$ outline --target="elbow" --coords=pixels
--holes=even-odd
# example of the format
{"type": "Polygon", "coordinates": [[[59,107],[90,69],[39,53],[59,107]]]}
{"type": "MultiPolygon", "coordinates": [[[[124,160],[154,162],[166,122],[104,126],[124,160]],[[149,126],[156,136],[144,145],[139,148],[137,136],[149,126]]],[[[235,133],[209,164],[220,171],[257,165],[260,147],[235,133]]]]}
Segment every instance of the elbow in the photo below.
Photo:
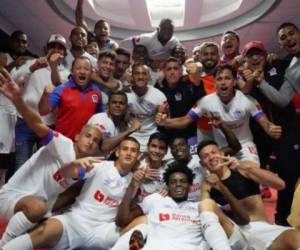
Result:
{"type": "Polygon", "coordinates": [[[238,217],[235,218],[235,222],[239,225],[243,225],[241,226],[249,224],[250,220],[250,218],[246,213],[245,215],[238,217]]]}
{"type": "Polygon", "coordinates": [[[122,228],[126,227],[129,223],[128,221],[123,218],[121,218],[117,216],[115,222],[118,227],[122,228]]]}
{"type": "Polygon", "coordinates": [[[281,190],[285,189],[286,185],[284,181],[281,179],[280,179],[277,185],[277,189],[276,187],[277,190],[281,190]]]}

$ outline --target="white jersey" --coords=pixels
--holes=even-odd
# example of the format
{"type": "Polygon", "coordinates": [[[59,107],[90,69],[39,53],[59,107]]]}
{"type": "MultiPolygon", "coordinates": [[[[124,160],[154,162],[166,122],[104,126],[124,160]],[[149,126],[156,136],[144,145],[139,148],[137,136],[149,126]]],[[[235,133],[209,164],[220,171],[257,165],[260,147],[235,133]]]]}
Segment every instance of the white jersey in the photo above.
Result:
{"type": "MultiPolygon", "coordinates": [[[[25,81],[24,88],[22,95],[24,101],[34,110],[38,112],[38,106],[44,90],[47,85],[51,84],[51,71],[50,67],[42,68],[37,70],[32,73],[30,71],[30,67],[35,63],[36,59],[32,60],[29,60],[22,66],[17,70],[12,71],[12,76],[15,80],[22,76],[25,77],[25,81]]],[[[53,113],[48,114],[42,117],[43,122],[48,125],[52,125],[55,124],[55,117],[53,113]]],[[[59,73],[62,80],[65,81],[68,79],[69,71],[65,69],[63,65],[59,65],[58,68],[59,73]]]]}
{"type": "Polygon", "coordinates": [[[153,31],[155,32],[148,33],[144,33],[140,35],[132,37],[131,37],[120,42],[120,47],[124,47],[129,48],[135,47],[137,45],[142,45],[146,47],[148,51],[149,55],[149,57],[153,60],[164,60],[168,58],[171,54],[171,52],[176,46],[180,44],[179,40],[173,36],[165,45],[162,45],[158,40],[158,31],[153,31]]]}
{"type": "MultiPolygon", "coordinates": [[[[64,59],[64,65],[66,69],[71,70],[72,64],[74,60],[75,59],[73,55],[70,51],[71,50],[67,50],[67,54],[65,58],[64,59]]],[[[80,56],[86,57],[90,60],[92,67],[95,68],[97,67],[97,59],[91,55],[87,52],[86,51],[80,56]]]]}
{"type": "Polygon", "coordinates": [[[66,179],[61,176],[58,171],[61,167],[63,165],[76,159],[73,142],[68,138],[54,131],[50,130],[48,135],[42,142],[42,144],[46,145],[41,148],[27,160],[17,172],[10,178],[9,182],[2,187],[1,192],[11,192],[16,191],[39,197],[45,200],[51,208],[56,200],[57,196],[65,190],[76,181],[72,179],[66,179]]]}
{"type": "Polygon", "coordinates": [[[117,211],[120,204],[132,177],[131,173],[122,177],[115,166],[113,161],[103,161],[103,162],[94,164],[93,170],[88,174],[80,194],[71,209],[71,213],[84,218],[83,224],[88,227],[96,227],[103,223],[107,223],[114,222],[117,211]]]}
{"type": "Polygon", "coordinates": [[[115,125],[111,118],[108,116],[107,112],[101,112],[103,113],[98,113],[93,115],[88,121],[87,124],[95,125],[99,127],[104,136],[109,137],[115,136],[119,134],[119,130],[115,125]]]}
{"type": "Polygon", "coordinates": [[[200,229],[200,219],[198,209],[198,202],[191,202],[187,201],[176,203],[170,196],[163,197],[156,193],[148,196],[139,205],[148,218],[148,226],[147,243],[143,249],[169,250],[184,249],[195,250],[204,249],[200,247],[206,243],[200,229]]]}
{"type": "Polygon", "coordinates": [[[150,135],[157,131],[157,127],[155,123],[155,116],[157,112],[160,105],[167,102],[167,100],[165,96],[162,92],[157,89],[153,87],[148,85],[148,89],[145,95],[139,96],[133,91],[126,93],[128,98],[128,108],[130,115],[132,119],[137,119],[142,125],[140,130],[130,134],[137,139],[141,145],[141,152],[146,151],[146,148],[150,135]]]}
{"type": "MultiPolygon", "coordinates": [[[[188,201],[197,202],[199,202],[201,197],[201,186],[205,178],[205,170],[200,163],[200,160],[198,155],[191,155],[192,159],[188,162],[187,167],[192,170],[192,171],[194,175],[193,184],[191,185],[190,186],[188,197],[188,201]]],[[[176,160],[172,159],[171,159],[168,164],[170,164],[176,160]]]]}
{"type": "MultiPolygon", "coordinates": [[[[264,114],[259,105],[254,99],[244,95],[240,90],[236,90],[235,95],[231,101],[227,104],[223,103],[219,98],[217,93],[213,93],[206,96],[199,100],[195,106],[189,111],[188,115],[194,119],[200,118],[198,117],[203,116],[210,116],[211,112],[215,116],[219,116],[225,123],[233,132],[242,145],[247,143],[252,142],[253,138],[249,125],[249,120],[251,116],[257,120],[264,114]]],[[[213,132],[215,139],[219,146],[223,147],[227,145],[227,142],[224,135],[219,129],[213,128],[213,132]]]]}

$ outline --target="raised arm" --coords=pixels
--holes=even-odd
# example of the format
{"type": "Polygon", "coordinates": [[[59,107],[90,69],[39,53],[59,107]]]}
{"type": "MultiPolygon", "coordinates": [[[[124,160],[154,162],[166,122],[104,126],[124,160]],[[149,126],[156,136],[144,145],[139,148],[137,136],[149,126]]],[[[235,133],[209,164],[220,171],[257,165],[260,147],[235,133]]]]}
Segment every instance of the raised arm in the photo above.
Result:
{"type": "Polygon", "coordinates": [[[21,96],[21,90],[17,83],[13,80],[10,74],[4,69],[3,68],[0,72],[0,92],[13,102],[16,108],[23,118],[29,127],[41,138],[47,136],[49,132],[50,128],[47,127],[42,121],[39,115],[30,108],[23,100],[21,96]]]}
{"type": "Polygon", "coordinates": [[[78,0],[77,3],[75,11],[75,18],[77,26],[81,26],[82,27],[88,32],[89,32],[89,29],[87,24],[84,18],[83,11],[83,6],[84,0],[78,0]]]}
{"type": "Polygon", "coordinates": [[[190,115],[188,114],[184,116],[175,118],[167,118],[167,115],[162,113],[157,113],[156,118],[155,116],[155,121],[158,126],[163,126],[163,127],[180,129],[185,128],[189,125],[194,121],[190,115]]]}
{"type": "Polygon", "coordinates": [[[256,120],[264,130],[269,136],[275,139],[279,139],[280,138],[282,133],[282,129],[281,126],[276,125],[269,121],[266,115],[262,115],[257,119],[256,120]]]}
{"type": "Polygon", "coordinates": [[[131,182],[128,187],[126,192],[118,209],[118,212],[116,218],[116,225],[120,227],[124,227],[128,225],[133,219],[143,214],[140,208],[132,202],[132,198],[136,192],[140,184],[140,183],[144,177],[145,173],[141,170],[140,170],[135,171],[135,172],[131,182]]]}

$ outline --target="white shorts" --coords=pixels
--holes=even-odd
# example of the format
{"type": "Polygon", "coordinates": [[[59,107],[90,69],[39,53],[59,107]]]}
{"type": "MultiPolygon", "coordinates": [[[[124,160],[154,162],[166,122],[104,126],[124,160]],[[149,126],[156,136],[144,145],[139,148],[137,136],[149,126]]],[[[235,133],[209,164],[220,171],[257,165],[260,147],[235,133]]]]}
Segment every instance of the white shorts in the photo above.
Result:
{"type": "Polygon", "coordinates": [[[253,142],[246,142],[248,143],[244,143],[240,146],[242,146],[242,149],[234,156],[238,158],[238,159],[242,161],[246,161],[246,160],[254,162],[258,164],[258,166],[260,166],[260,162],[256,146],[253,142]]]}
{"type": "Polygon", "coordinates": [[[0,210],[0,216],[8,220],[14,215],[14,212],[16,204],[23,198],[30,195],[31,194],[15,190],[1,189],[0,192],[0,205],[1,203],[0,210]]]}
{"type": "Polygon", "coordinates": [[[247,234],[252,235],[261,241],[264,245],[265,249],[266,249],[271,246],[272,242],[282,233],[287,230],[290,230],[294,228],[290,227],[286,227],[277,225],[268,224],[270,223],[263,221],[254,221],[256,222],[251,222],[247,225],[243,226],[241,226],[242,231],[247,235],[247,234]]]}
{"type": "Polygon", "coordinates": [[[0,153],[5,154],[15,152],[15,126],[17,118],[16,114],[11,114],[4,111],[0,109],[0,115],[1,119],[0,128],[0,153]]]}
{"type": "Polygon", "coordinates": [[[108,223],[103,223],[96,227],[91,226],[87,223],[86,219],[81,216],[73,212],[69,212],[64,214],[52,217],[53,218],[59,220],[63,225],[63,233],[59,241],[54,249],[61,250],[68,249],[72,249],[80,247],[85,247],[89,249],[110,249],[115,243],[119,237],[119,231],[114,222],[108,223]]]}
{"type": "Polygon", "coordinates": [[[233,221],[234,226],[233,231],[229,239],[229,243],[232,250],[250,250],[254,248],[251,248],[250,244],[247,237],[244,234],[238,225],[236,225],[233,221]]]}

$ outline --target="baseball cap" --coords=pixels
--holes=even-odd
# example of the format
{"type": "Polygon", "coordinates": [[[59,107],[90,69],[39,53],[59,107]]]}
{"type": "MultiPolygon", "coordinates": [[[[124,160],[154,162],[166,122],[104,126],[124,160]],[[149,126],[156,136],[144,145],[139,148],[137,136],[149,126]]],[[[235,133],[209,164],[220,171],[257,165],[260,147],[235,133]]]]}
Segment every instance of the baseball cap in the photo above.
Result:
{"type": "Polygon", "coordinates": [[[265,47],[261,41],[251,41],[249,42],[245,45],[242,53],[244,57],[251,49],[255,48],[258,49],[259,49],[266,53],[267,52],[265,48],[265,47]]]}
{"type": "Polygon", "coordinates": [[[66,44],[66,39],[60,34],[52,34],[49,38],[47,44],[55,43],[59,43],[60,44],[65,48],[67,47],[66,44]]]}

